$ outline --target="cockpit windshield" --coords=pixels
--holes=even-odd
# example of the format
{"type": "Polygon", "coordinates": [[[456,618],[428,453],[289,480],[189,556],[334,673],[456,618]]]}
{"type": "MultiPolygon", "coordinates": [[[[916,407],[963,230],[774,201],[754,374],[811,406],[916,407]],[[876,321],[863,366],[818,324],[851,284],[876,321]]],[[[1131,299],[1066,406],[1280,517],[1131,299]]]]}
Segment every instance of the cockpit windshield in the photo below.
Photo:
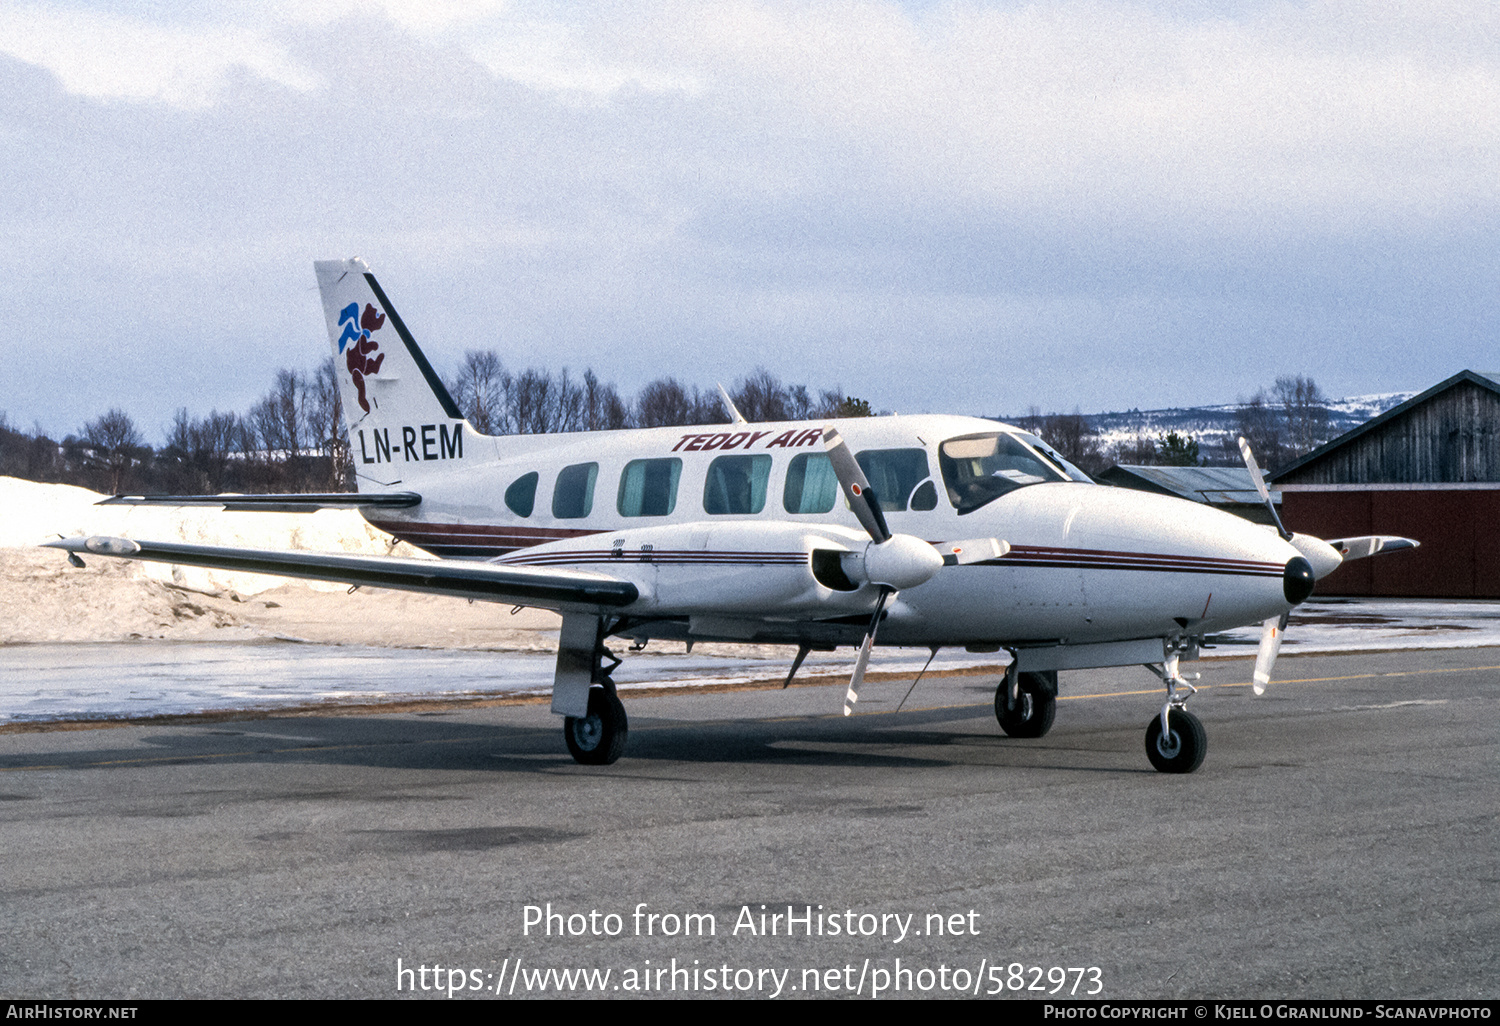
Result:
{"type": "Polygon", "coordinates": [[[1067,481],[1070,477],[1015,436],[1005,433],[995,433],[951,439],[940,445],[939,456],[941,472],[951,500],[960,515],[976,510],[1009,491],[1032,484],[1067,481]]]}
{"type": "Polygon", "coordinates": [[[1095,483],[1092,477],[1062,456],[1056,449],[1039,437],[1029,432],[1017,432],[1016,435],[1059,467],[1070,478],[1081,483],[1095,483]]]}

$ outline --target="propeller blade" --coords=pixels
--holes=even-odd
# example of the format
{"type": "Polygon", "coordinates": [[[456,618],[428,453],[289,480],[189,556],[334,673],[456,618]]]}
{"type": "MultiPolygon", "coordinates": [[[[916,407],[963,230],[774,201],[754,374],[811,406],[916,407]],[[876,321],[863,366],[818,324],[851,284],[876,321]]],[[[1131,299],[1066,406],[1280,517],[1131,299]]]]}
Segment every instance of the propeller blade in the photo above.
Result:
{"type": "Polygon", "coordinates": [[[1412,549],[1418,547],[1420,543],[1412,539],[1396,536],[1361,536],[1341,539],[1331,539],[1326,542],[1341,554],[1344,562],[1365,558],[1381,553],[1412,549]]]}
{"type": "Polygon", "coordinates": [[[867,532],[877,544],[886,542],[892,536],[876,496],[858,462],[836,429],[828,427],[823,437],[832,468],[856,517],[867,532]]]}
{"type": "Polygon", "coordinates": [[[1238,443],[1244,462],[1259,495],[1269,510],[1278,532],[1283,539],[1290,541],[1292,536],[1282,523],[1260,469],[1254,457],[1248,440],[1240,435],[1238,443]]]}
{"type": "Polygon", "coordinates": [[[872,618],[860,647],[855,666],[846,694],[844,709],[844,716],[852,715],[853,707],[858,700],[858,691],[863,681],[878,627],[888,599],[896,593],[893,589],[882,587],[872,618]]]}
{"type": "Polygon", "coordinates": [[[843,711],[845,716],[852,716],[853,706],[858,700],[858,690],[862,684],[866,668],[869,660],[874,639],[872,635],[867,634],[862,643],[857,658],[854,671],[847,689],[843,711]]]}
{"type": "Polygon", "coordinates": [[[1256,695],[1263,695],[1270,681],[1270,675],[1280,649],[1283,635],[1288,621],[1288,614],[1282,614],[1281,616],[1268,618],[1264,623],[1253,676],[1253,690],[1256,695]]]}

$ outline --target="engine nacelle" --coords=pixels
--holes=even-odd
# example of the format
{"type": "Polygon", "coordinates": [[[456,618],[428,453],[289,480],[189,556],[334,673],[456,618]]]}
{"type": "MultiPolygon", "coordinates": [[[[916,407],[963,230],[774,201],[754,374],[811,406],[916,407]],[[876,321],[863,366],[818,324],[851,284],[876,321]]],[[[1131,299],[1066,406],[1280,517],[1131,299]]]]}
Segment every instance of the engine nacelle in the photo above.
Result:
{"type": "Polygon", "coordinates": [[[868,542],[861,553],[844,556],[841,560],[845,573],[853,580],[900,590],[915,587],[929,580],[944,564],[943,556],[929,543],[912,535],[894,534],[884,543],[868,542]]]}
{"type": "MultiPolygon", "coordinates": [[[[867,612],[871,605],[869,579],[862,571],[853,579],[842,579],[841,560],[853,555],[862,566],[870,539],[864,532],[835,526],[772,522],[730,521],[633,528],[548,543],[494,560],[503,565],[549,566],[597,572],[636,584],[641,596],[629,609],[631,613],[762,616],[769,607],[788,617],[845,615],[867,612]]],[[[892,552],[882,576],[901,577],[911,559],[892,552]]]]}

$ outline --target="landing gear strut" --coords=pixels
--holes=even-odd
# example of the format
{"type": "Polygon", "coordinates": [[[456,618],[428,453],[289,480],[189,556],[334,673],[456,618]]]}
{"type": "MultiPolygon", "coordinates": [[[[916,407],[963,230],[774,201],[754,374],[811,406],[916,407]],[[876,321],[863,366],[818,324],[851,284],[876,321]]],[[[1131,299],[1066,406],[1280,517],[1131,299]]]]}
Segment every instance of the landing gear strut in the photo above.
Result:
{"type": "Polygon", "coordinates": [[[1197,652],[1190,638],[1166,638],[1164,642],[1164,658],[1160,668],[1152,664],[1145,665],[1167,684],[1167,699],[1159,714],[1149,722],[1146,730],[1145,745],[1148,759],[1159,772],[1184,774],[1193,772],[1200,766],[1206,753],[1206,733],[1199,719],[1186,709],[1186,700],[1198,690],[1179,671],[1179,661],[1184,652],[1197,652]]]}
{"type": "Polygon", "coordinates": [[[560,632],[557,667],[553,688],[552,711],[564,716],[564,739],[570,753],[578,763],[586,765],[610,765],[623,754],[628,734],[628,719],[610,674],[621,662],[604,645],[608,625],[602,616],[564,613],[560,632]]]}
{"type": "Polygon", "coordinates": [[[1031,672],[1019,673],[1013,660],[995,696],[995,713],[1000,726],[1008,736],[1020,738],[1039,738],[1047,733],[1054,720],[1056,708],[1057,680],[1056,671],[1031,672]]]}

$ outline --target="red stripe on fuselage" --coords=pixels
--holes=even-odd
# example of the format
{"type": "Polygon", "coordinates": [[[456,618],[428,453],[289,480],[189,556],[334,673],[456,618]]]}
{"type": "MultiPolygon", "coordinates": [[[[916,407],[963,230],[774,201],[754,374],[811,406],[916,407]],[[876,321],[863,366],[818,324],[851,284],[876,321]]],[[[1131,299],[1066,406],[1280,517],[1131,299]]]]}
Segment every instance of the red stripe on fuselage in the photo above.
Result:
{"type": "MultiPolygon", "coordinates": [[[[1285,568],[1278,563],[1208,556],[1194,556],[1115,550],[1094,550],[1039,546],[1013,546],[1005,556],[974,565],[1215,574],[1213,575],[1282,576],[1285,568]]],[[[628,530],[620,527],[610,531],[501,525],[441,523],[371,519],[372,524],[401,540],[440,555],[476,558],[494,558],[552,542],[628,530]]],[[[648,562],[692,565],[801,564],[807,554],[745,550],[634,550],[616,555],[613,549],[594,549],[518,556],[503,561],[519,565],[556,566],[589,563],[648,562]]]]}

